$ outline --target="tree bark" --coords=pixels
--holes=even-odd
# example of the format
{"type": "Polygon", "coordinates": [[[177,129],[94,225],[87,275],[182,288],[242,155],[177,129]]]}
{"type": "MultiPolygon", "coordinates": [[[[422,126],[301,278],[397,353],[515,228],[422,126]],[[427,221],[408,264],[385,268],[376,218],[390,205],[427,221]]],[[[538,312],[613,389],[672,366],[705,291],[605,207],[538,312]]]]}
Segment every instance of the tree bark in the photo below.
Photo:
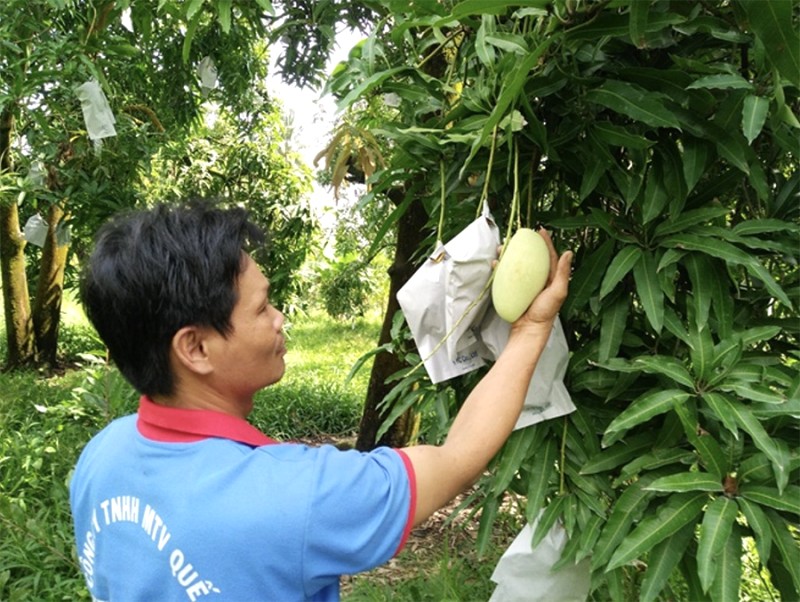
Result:
{"type": "MultiPolygon", "coordinates": [[[[0,198],[0,271],[4,304],[7,349],[6,368],[16,368],[35,362],[35,343],[26,273],[24,252],[25,242],[21,234],[17,204],[14,199],[0,198]]],[[[0,115],[0,175],[12,169],[10,153],[11,138],[14,122],[13,114],[10,107],[6,107],[0,115]]]]}
{"type": "MultiPolygon", "coordinates": [[[[405,366],[396,355],[386,352],[381,352],[375,356],[371,373],[356,445],[357,449],[365,451],[380,445],[395,447],[404,447],[412,441],[417,431],[417,418],[414,410],[409,410],[400,417],[378,441],[376,436],[386,412],[379,411],[377,406],[393,387],[395,383],[386,383],[387,378],[405,366]]],[[[427,221],[427,214],[421,202],[417,201],[411,203],[408,209],[398,221],[397,241],[393,262],[388,271],[390,278],[390,288],[378,345],[382,345],[391,341],[391,330],[394,314],[400,309],[396,295],[399,290],[413,274],[416,267],[410,261],[413,254],[419,247],[425,237],[425,225],[427,221]]]]}
{"type": "Polygon", "coordinates": [[[55,203],[50,206],[47,217],[48,231],[42,254],[39,277],[32,315],[35,333],[37,363],[55,367],[57,360],[57,347],[63,291],[64,274],[69,244],[58,244],[57,230],[64,217],[64,209],[55,203]]]}

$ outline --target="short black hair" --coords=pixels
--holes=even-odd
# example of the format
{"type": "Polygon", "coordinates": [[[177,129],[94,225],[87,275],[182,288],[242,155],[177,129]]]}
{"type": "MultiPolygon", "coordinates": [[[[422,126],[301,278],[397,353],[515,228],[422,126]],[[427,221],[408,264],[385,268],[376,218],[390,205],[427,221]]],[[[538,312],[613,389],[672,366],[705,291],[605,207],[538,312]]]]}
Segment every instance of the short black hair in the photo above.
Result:
{"type": "Polygon", "coordinates": [[[222,209],[205,200],[192,200],[176,204],[162,204],[150,209],[121,214],[113,218],[98,231],[94,248],[82,273],[80,288],[81,301],[89,319],[108,348],[111,357],[122,373],[139,392],[150,396],[173,394],[175,384],[169,358],[172,337],[180,328],[191,325],[212,327],[224,335],[230,332],[230,317],[237,299],[236,284],[243,267],[243,254],[249,246],[263,243],[263,233],[248,218],[247,211],[240,208],[222,209]]]}

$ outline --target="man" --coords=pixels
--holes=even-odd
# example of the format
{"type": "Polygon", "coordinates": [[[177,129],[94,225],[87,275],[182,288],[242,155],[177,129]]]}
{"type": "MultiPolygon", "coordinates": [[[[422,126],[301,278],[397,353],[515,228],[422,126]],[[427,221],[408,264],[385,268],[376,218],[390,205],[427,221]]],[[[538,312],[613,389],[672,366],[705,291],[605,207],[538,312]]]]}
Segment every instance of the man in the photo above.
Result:
{"type": "Polygon", "coordinates": [[[101,229],[82,279],[81,295],[86,311],[122,373],[142,394],[138,413],[114,421],[86,445],[69,486],[79,561],[94,600],[118,601],[217,600],[338,600],[340,575],[365,571],[388,560],[401,549],[411,529],[474,482],[510,434],[520,412],[529,381],[567,291],[571,252],[558,258],[550,240],[551,280],[523,317],[515,322],[505,351],[464,403],[443,446],[418,445],[399,450],[383,448],[367,453],[273,441],[246,422],[257,391],[280,380],[285,370],[284,316],[270,303],[270,283],[246,251],[261,238],[242,209],[221,210],[202,203],[142,211],[116,218],[101,229]]]}

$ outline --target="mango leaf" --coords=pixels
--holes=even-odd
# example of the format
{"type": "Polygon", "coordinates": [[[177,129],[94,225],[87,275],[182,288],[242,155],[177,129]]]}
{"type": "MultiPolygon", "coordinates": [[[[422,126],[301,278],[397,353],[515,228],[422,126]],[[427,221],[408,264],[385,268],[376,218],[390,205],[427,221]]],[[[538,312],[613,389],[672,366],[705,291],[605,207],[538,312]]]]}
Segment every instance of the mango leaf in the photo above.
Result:
{"type": "Polygon", "coordinates": [[[504,51],[520,55],[525,55],[528,51],[528,46],[523,36],[500,32],[484,36],[485,42],[504,51]]]}
{"type": "Polygon", "coordinates": [[[596,291],[604,274],[603,268],[608,264],[614,249],[614,241],[609,239],[594,252],[584,257],[573,275],[570,285],[569,295],[562,308],[564,315],[569,316],[578,309],[582,307],[596,291]]]}
{"type": "Polygon", "coordinates": [[[599,343],[598,359],[602,362],[617,355],[626,328],[629,309],[629,301],[627,296],[623,294],[618,296],[609,307],[604,308],[602,316],[599,343]]]}
{"type": "Polygon", "coordinates": [[[632,132],[623,126],[603,121],[597,121],[592,126],[594,132],[600,140],[610,145],[615,146],[633,149],[647,149],[656,143],[643,136],[632,132]]]}
{"type": "Polygon", "coordinates": [[[556,462],[558,455],[558,451],[555,440],[551,436],[543,443],[541,447],[533,457],[530,468],[530,473],[528,484],[526,515],[527,521],[531,523],[543,505],[548,491],[551,477],[555,471],[556,462]]]}
{"type": "Polygon", "coordinates": [[[793,10],[796,3],[791,0],[773,0],[769,2],[764,2],[757,0],[739,0],[739,4],[743,7],[747,15],[749,24],[755,34],[763,44],[768,59],[777,70],[796,87],[800,87],[800,37],[792,23],[797,23],[793,16],[793,10]]]}
{"type": "Polygon", "coordinates": [[[746,236],[757,234],[772,233],[783,231],[788,231],[797,233],[800,229],[796,224],[786,221],[777,219],[766,218],[762,219],[753,219],[742,221],[733,227],[732,232],[737,235],[746,236]]]}
{"type": "Polygon", "coordinates": [[[697,209],[693,209],[683,212],[673,220],[665,221],[661,222],[655,229],[655,236],[661,237],[676,233],[682,232],[693,226],[704,224],[710,221],[728,214],[730,210],[724,207],[704,207],[697,209]]]}
{"type": "Polygon", "coordinates": [[[699,331],[707,324],[711,306],[713,282],[720,277],[715,271],[708,256],[696,253],[690,253],[684,262],[692,284],[692,295],[695,323],[699,331]]]}
{"type": "Polygon", "coordinates": [[[493,480],[491,493],[495,495],[499,495],[506,490],[514,477],[522,461],[525,457],[533,440],[533,433],[528,429],[519,429],[514,431],[503,446],[499,460],[499,467],[493,480]]]}
{"type": "Polygon", "coordinates": [[[788,466],[789,460],[788,453],[784,452],[769,435],[761,424],[748,407],[724,396],[720,396],[718,400],[722,402],[730,415],[734,417],[740,427],[750,435],[756,447],[768,457],[772,463],[779,492],[783,492],[788,482],[788,466]]]}
{"type": "Polygon", "coordinates": [[[744,484],[739,489],[739,493],[743,498],[761,505],[770,507],[774,509],[791,513],[800,519],[800,486],[794,485],[788,485],[781,494],[775,489],[769,487],[751,484],[744,484]]]}
{"type": "Polygon", "coordinates": [[[744,101],[742,116],[742,130],[749,144],[751,144],[761,131],[766,120],[769,107],[769,101],[765,98],[755,95],[749,95],[744,101]]]}
{"type": "Polygon", "coordinates": [[[766,515],[759,505],[748,501],[742,497],[737,497],[737,504],[745,517],[752,532],[761,565],[766,566],[770,558],[772,542],[772,533],[769,522],[766,515]]]}
{"type": "Polygon", "coordinates": [[[449,16],[446,17],[437,22],[437,26],[443,25],[451,21],[458,20],[471,16],[488,14],[501,15],[506,14],[509,8],[528,7],[543,9],[549,4],[549,0],[518,0],[514,1],[506,0],[463,0],[454,6],[449,16]]]}
{"type": "Polygon", "coordinates": [[[695,491],[722,492],[723,488],[720,479],[708,473],[694,472],[686,472],[665,476],[657,479],[644,489],[646,490],[668,492],[684,492],[695,491]]]}
{"type": "Polygon", "coordinates": [[[477,552],[479,557],[483,556],[488,546],[492,533],[492,525],[494,524],[499,506],[500,499],[495,496],[490,496],[482,505],[481,515],[480,517],[476,544],[477,552]]]}
{"type": "Polygon", "coordinates": [[[603,85],[587,92],[586,99],[590,101],[601,105],[615,112],[654,127],[666,127],[680,129],[680,121],[661,101],[658,95],[652,93],[638,86],[622,81],[608,79],[604,81],[603,85]]]}
{"type": "Polygon", "coordinates": [[[633,270],[634,279],[638,295],[650,324],[656,333],[660,333],[663,326],[664,314],[664,295],[659,283],[658,278],[655,259],[651,253],[645,252],[639,262],[634,265],[633,270]]]}
{"type": "Polygon", "coordinates": [[[594,570],[605,565],[619,545],[629,532],[632,524],[638,517],[654,494],[643,489],[648,484],[654,480],[654,476],[646,475],[626,487],[616,501],[607,520],[592,556],[592,569],[594,570]]]}
{"type": "Polygon", "coordinates": [[[698,573],[703,591],[708,592],[714,579],[717,575],[717,558],[731,536],[731,531],[738,512],[738,507],[735,501],[725,496],[720,496],[707,505],[700,527],[697,554],[698,573]]]}
{"type": "Polygon", "coordinates": [[[690,465],[697,459],[693,452],[677,447],[665,449],[661,449],[657,448],[636,458],[621,468],[619,477],[613,481],[612,486],[617,487],[643,471],[651,470],[663,467],[672,467],[676,464],[690,465]]]}
{"type": "Polygon", "coordinates": [[[337,102],[337,108],[341,110],[349,106],[358,99],[379,86],[388,79],[410,69],[407,67],[395,67],[384,71],[380,71],[372,75],[361,82],[355,87],[343,98],[337,102]]]}
{"type": "Polygon", "coordinates": [[[539,517],[531,542],[531,546],[534,547],[540,543],[561,516],[564,508],[568,500],[573,495],[559,495],[547,505],[539,517]]]}
{"type": "Polygon", "coordinates": [[[633,365],[641,367],[643,371],[652,374],[660,374],[667,377],[676,383],[683,385],[690,389],[694,389],[695,385],[694,381],[683,363],[676,359],[671,357],[659,355],[641,356],[633,359],[633,365]]]}
{"type": "Polygon", "coordinates": [[[725,381],[717,385],[719,389],[725,391],[732,391],[742,398],[757,402],[772,404],[782,404],[786,401],[786,397],[782,394],[773,390],[766,386],[748,383],[741,383],[725,381]]]}
{"type": "Polygon", "coordinates": [[[642,201],[642,223],[647,224],[657,217],[662,215],[668,200],[668,194],[665,184],[665,174],[660,161],[656,160],[648,171],[644,193],[642,201]]]}
{"type": "Polygon", "coordinates": [[[581,466],[580,474],[585,475],[594,474],[607,471],[617,467],[639,456],[646,450],[652,447],[653,439],[653,434],[650,432],[645,432],[632,437],[625,441],[621,441],[604,450],[599,453],[592,456],[586,463],[581,466]]]}
{"type": "Polygon", "coordinates": [[[742,542],[738,528],[734,524],[733,532],[727,539],[717,560],[717,568],[710,591],[712,600],[726,601],[739,599],[739,593],[742,571],[742,542]]]}
{"type": "Polygon", "coordinates": [[[661,391],[649,392],[636,399],[620,414],[610,423],[605,432],[602,441],[603,447],[607,447],[620,439],[629,429],[671,409],[674,403],[681,403],[689,398],[689,394],[678,389],[669,389],[661,391]]]}
{"type": "Polygon", "coordinates": [[[655,545],[694,521],[700,513],[708,498],[706,493],[676,493],[669,497],[667,501],[659,507],[656,515],[644,519],[621,543],[607,565],[608,571],[641,557],[652,549],[655,545]]]}
{"type": "Polygon", "coordinates": [[[589,556],[593,551],[599,538],[603,525],[605,524],[604,517],[593,514],[587,523],[581,528],[578,540],[578,550],[574,562],[577,562],[589,556]]]}
{"type": "Polygon", "coordinates": [[[616,286],[627,274],[640,259],[642,251],[640,247],[633,245],[627,245],[620,250],[608,266],[600,288],[600,297],[601,299],[611,292],[616,286]]]}
{"type": "Polygon", "coordinates": [[[781,286],[777,283],[769,272],[760,262],[756,257],[750,256],[748,260],[744,265],[748,272],[753,276],[761,280],[767,290],[772,296],[780,301],[789,308],[794,307],[788,296],[781,286]]]}
{"type": "Polygon", "coordinates": [[[772,466],[768,457],[761,451],[750,456],[741,462],[737,471],[737,478],[740,483],[755,482],[766,482],[771,480],[773,476],[772,466]]]}
{"type": "Polygon", "coordinates": [[[218,21],[222,30],[226,34],[230,32],[231,26],[231,18],[232,0],[218,0],[217,6],[218,16],[218,21]]]}
{"type": "Polygon", "coordinates": [[[459,173],[459,178],[463,179],[466,170],[472,160],[492,133],[495,127],[505,116],[509,108],[518,98],[528,78],[529,73],[538,63],[541,56],[553,42],[561,38],[557,33],[546,37],[544,41],[519,62],[517,68],[511,71],[510,75],[504,80],[500,94],[488,119],[480,135],[472,144],[470,152],[459,173]]]}
{"type": "Polygon", "coordinates": [[[766,514],[771,530],[774,545],[782,558],[784,567],[790,573],[795,592],[800,591],[800,548],[789,529],[789,524],[783,518],[773,511],[767,509],[766,514]]]}
{"type": "Polygon", "coordinates": [[[669,580],[693,538],[695,525],[689,524],[653,547],[648,557],[647,569],[644,577],[639,595],[640,602],[652,602],[657,599],[658,595],[669,580]]]}
{"type": "Polygon", "coordinates": [[[690,355],[694,374],[697,379],[703,381],[707,381],[712,373],[715,358],[713,341],[708,327],[706,326],[700,329],[692,328],[689,334],[690,355]]]}
{"type": "MultiPolygon", "coordinates": [[[[683,173],[689,192],[692,191],[706,170],[709,160],[711,154],[709,145],[704,141],[698,139],[692,136],[687,136],[683,143],[683,173]]],[[[685,216],[687,212],[683,212],[679,218],[685,216]]]]}
{"type": "Polygon", "coordinates": [[[754,85],[738,74],[727,73],[725,74],[718,74],[701,77],[688,86],[687,89],[709,88],[718,89],[743,89],[752,90],[754,85]]]}

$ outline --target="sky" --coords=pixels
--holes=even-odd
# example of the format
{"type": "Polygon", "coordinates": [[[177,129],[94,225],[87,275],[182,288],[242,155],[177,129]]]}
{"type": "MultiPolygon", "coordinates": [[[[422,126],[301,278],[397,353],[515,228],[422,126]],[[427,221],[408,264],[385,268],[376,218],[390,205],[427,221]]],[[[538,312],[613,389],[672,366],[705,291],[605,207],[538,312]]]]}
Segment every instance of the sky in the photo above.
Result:
{"type": "MultiPolygon", "coordinates": [[[[292,142],[294,147],[301,155],[307,164],[313,169],[313,159],[325,146],[336,116],[335,100],[329,95],[322,96],[321,91],[308,88],[300,88],[283,82],[275,71],[274,60],[270,66],[269,87],[270,91],[282,100],[285,112],[293,124],[294,129],[292,142]]],[[[337,43],[326,68],[326,73],[330,73],[337,64],[346,58],[351,48],[362,39],[363,35],[350,29],[337,33],[337,43]]],[[[276,52],[272,55],[276,57],[281,53],[276,52]]]]}

